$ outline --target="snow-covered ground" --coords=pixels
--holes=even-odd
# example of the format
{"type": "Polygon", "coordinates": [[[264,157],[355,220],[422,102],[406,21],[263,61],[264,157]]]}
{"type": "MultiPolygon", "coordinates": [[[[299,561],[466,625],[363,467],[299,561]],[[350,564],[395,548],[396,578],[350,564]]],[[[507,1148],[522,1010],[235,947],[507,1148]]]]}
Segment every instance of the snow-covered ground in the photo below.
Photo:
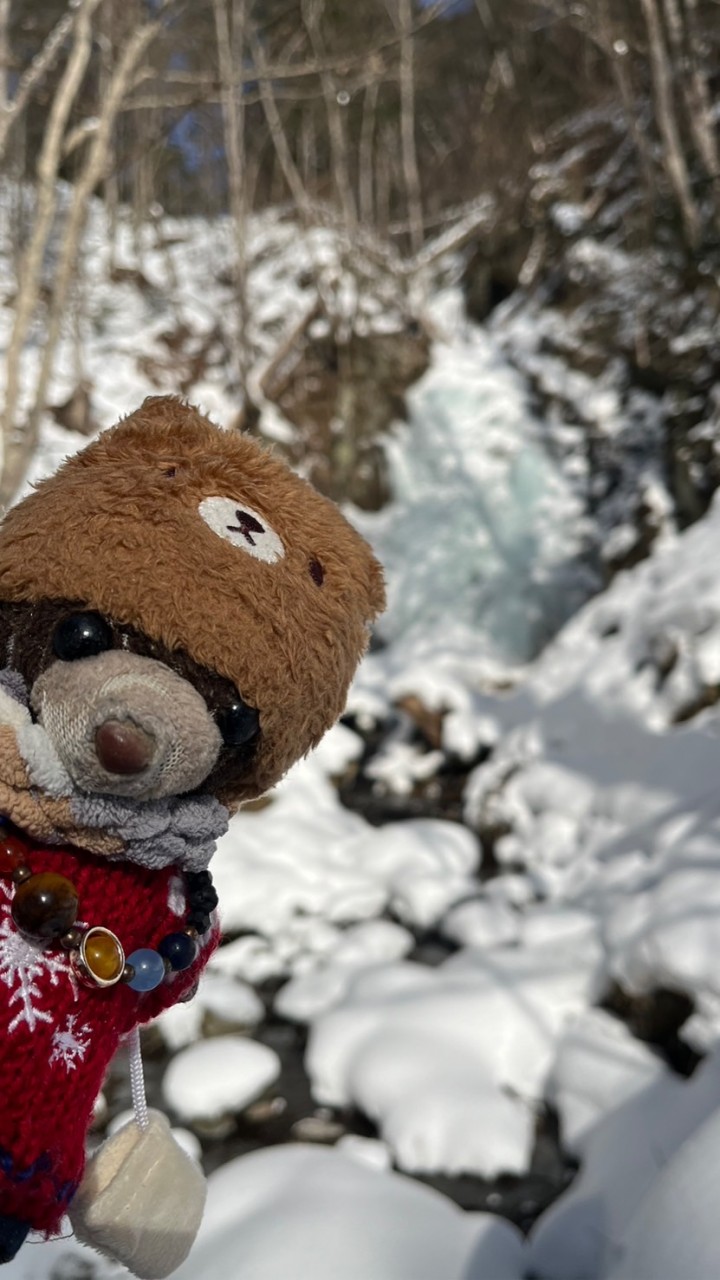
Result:
{"type": "MultiPolygon", "coordinates": [[[[553,451],[503,350],[524,340],[517,314],[484,331],[465,324],[450,288],[431,303],[438,337],[431,368],[410,394],[410,418],[390,444],[396,500],[379,515],[352,513],[386,562],[391,605],[379,632],[385,644],[367,657],[350,696],[351,724],[335,728],[313,756],[296,767],[266,803],[236,817],[212,864],[229,941],[215,957],[194,1004],[163,1014],[159,1032],[174,1053],[162,1087],[171,1118],[190,1128],[236,1115],[283,1084],[280,1059],[252,1036],[266,1012],[253,987],[273,990],[274,1015],[308,1027],[306,1067],[317,1107],[359,1109],[377,1128],[374,1140],[347,1136],[334,1148],[282,1146],[244,1156],[213,1172],[203,1233],[179,1277],[255,1280],[670,1280],[712,1280],[720,1250],[714,1191],[720,1176],[720,804],[720,715],[714,705],[720,686],[720,503],[682,535],[667,524],[650,557],[588,601],[594,582],[583,553],[593,537],[573,479],[574,457],[553,451]],[[530,1165],[539,1115],[548,1103],[558,1111],[563,1148],[582,1165],[574,1184],[536,1223],[528,1240],[496,1215],[466,1211],[406,1175],[523,1175],[530,1165]],[[397,702],[411,695],[440,719],[436,747],[390,731],[368,769],[377,792],[407,797],[418,784],[431,788],[448,755],[468,766],[463,823],[419,817],[376,828],[341,804],[335,781],[358,767],[368,727],[392,721],[397,702]],[[691,1079],[680,1079],[658,1052],[602,1006],[614,983],[630,1001],[664,987],[687,995],[693,1008],[681,1035],[704,1059],[691,1079]],[[429,931],[446,939],[448,958],[430,966],[414,948],[429,931]],[[206,1038],[208,1013],[225,1029],[222,1037],[206,1038]],[[492,830],[492,860],[482,840],[492,830]]],[[[93,318],[84,356],[103,426],[152,392],[137,357],[155,349],[172,308],[198,332],[207,332],[227,297],[207,274],[221,269],[230,249],[226,229],[175,225],[178,243],[146,255],[154,293],[103,282],[103,227],[94,218],[85,274],[93,318]]],[[[298,280],[308,260],[333,276],[332,236],[323,230],[301,239],[293,226],[272,218],[256,227],[250,285],[259,365],[306,303],[298,280]]],[[[6,1273],[10,1280],[125,1274],[98,1261],[71,1240],[25,1247],[6,1273]]],[[[221,360],[190,397],[222,420],[236,409],[221,360]]],[[[46,422],[34,478],[82,442],[46,422]]],[[[73,386],[69,355],[53,389],[58,402],[73,386]]],[[[604,389],[603,410],[611,435],[620,409],[604,389]]],[[[0,309],[0,341],[7,335],[9,311],[0,309]]],[[[584,394],[568,377],[566,400],[584,394]]],[[[545,377],[562,378],[555,360],[545,377]]]]}

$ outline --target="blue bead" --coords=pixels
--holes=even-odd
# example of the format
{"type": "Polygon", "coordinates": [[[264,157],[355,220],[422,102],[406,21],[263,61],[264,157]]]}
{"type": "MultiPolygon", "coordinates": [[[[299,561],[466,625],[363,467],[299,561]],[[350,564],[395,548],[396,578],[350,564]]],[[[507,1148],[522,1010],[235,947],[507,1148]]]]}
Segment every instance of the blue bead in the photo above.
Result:
{"type": "Polygon", "coordinates": [[[182,971],[191,966],[198,954],[199,948],[197,943],[188,934],[176,932],[165,936],[158,945],[158,951],[162,957],[168,961],[174,971],[182,971]]]}
{"type": "Polygon", "coordinates": [[[162,956],[155,950],[144,948],[137,950],[127,957],[127,963],[132,966],[135,972],[133,978],[126,984],[132,989],[139,992],[151,991],[161,984],[165,977],[165,966],[162,956]]]}

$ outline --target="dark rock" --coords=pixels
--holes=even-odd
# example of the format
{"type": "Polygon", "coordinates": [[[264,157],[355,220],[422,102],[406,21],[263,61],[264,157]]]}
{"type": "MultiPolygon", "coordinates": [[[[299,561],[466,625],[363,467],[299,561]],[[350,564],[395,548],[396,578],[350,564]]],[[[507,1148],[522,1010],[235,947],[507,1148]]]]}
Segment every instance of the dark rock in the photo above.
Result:
{"type": "MultiPolygon", "coordinates": [[[[390,496],[384,440],[393,422],[405,417],[405,391],[428,368],[430,345],[428,336],[418,324],[410,322],[404,328],[392,333],[350,333],[343,342],[326,326],[319,334],[311,323],[295,335],[294,341],[263,382],[263,391],[295,428],[292,440],[272,442],[324,494],[336,501],[349,500],[362,509],[379,510],[390,496]]],[[[262,421],[253,430],[262,436],[262,421]]]]}
{"type": "Polygon", "coordinates": [[[548,1107],[540,1113],[537,1120],[535,1144],[528,1173],[521,1177],[506,1175],[493,1179],[486,1179],[475,1176],[415,1175],[416,1179],[446,1195],[466,1210],[493,1212],[513,1222],[524,1232],[528,1232],[533,1224],[557,1197],[568,1188],[577,1171],[577,1162],[564,1154],[560,1146],[557,1115],[548,1107]]]}
{"type": "Polygon", "coordinates": [[[91,395],[92,385],[88,380],[81,380],[67,400],[60,405],[48,406],[49,412],[57,423],[66,429],[87,436],[93,435],[98,429],[98,424],[93,412],[91,395]]]}
{"type": "Polygon", "coordinates": [[[137,363],[140,370],[152,385],[159,388],[170,387],[186,396],[195,384],[204,377],[210,367],[226,361],[227,354],[220,326],[216,325],[207,333],[196,333],[183,323],[179,323],[176,327],[160,335],[160,340],[166,350],[162,352],[149,353],[139,357],[137,363]]]}
{"type": "Polygon", "coordinates": [[[380,826],[387,822],[401,821],[410,818],[439,818],[460,823],[464,821],[464,790],[469,774],[490,752],[482,746],[471,760],[463,760],[446,752],[431,777],[416,781],[410,793],[395,793],[368,773],[368,766],[388,739],[399,739],[416,746],[423,752],[436,750],[442,723],[442,713],[431,712],[415,697],[398,704],[395,715],[385,722],[378,722],[369,728],[350,715],[342,720],[365,741],[363,753],[352,769],[337,782],[339,798],[346,807],[363,816],[371,825],[380,826]]]}
{"type": "Polygon", "coordinates": [[[675,1071],[684,1076],[690,1076],[700,1060],[700,1055],[682,1040],[679,1034],[683,1026],[694,1010],[694,1003],[687,993],[673,989],[658,987],[649,992],[637,995],[627,992],[620,984],[614,983],[604,997],[601,1006],[624,1022],[636,1037],[658,1049],[667,1062],[675,1071]]]}
{"type": "Polygon", "coordinates": [[[532,235],[528,229],[517,222],[514,227],[503,227],[502,234],[496,233],[485,238],[476,245],[466,264],[462,279],[462,285],[467,313],[472,320],[482,324],[498,305],[512,295],[519,286],[522,267],[530,250],[532,235]]]}

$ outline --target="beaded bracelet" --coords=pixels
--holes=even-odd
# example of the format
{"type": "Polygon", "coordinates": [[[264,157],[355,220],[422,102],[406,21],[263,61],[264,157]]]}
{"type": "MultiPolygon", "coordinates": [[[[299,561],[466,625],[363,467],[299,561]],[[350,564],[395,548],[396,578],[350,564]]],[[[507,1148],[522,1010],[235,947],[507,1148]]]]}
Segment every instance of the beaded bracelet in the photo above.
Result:
{"type": "Polygon", "coordinates": [[[55,941],[68,953],[73,972],[85,986],[106,988],[121,982],[140,993],[153,990],[172,974],[189,968],[199,953],[198,937],[210,926],[210,914],[217,905],[217,897],[209,872],[185,873],[189,909],[186,926],[163,937],[156,948],[139,948],[126,958],[121,942],[112,931],[103,926],[77,926],[78,891],[68,878],[54,872],[34,873],[25,861],[26,850],[21,839],[3,832],[0,838],[0,874],[10,874],[16,888],[11,907],[12,918],[19,931],[32,941],[44,943],[55,941]]]}

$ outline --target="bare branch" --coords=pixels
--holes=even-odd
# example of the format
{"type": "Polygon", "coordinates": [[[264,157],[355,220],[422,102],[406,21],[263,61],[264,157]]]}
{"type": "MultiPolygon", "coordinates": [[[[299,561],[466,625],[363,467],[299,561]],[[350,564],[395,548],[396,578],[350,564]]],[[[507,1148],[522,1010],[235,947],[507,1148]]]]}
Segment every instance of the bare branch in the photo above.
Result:
{"type": "Polygon", "coordinates": [[[11,0],[0,0],[0,119],[7,114],[10,105],[9,84],[8,79],[9,75],[10,57],[9,24],[10,20],[11,0]]]}
{"type": "Polygon", "coordinates": [[[358,183],[360,214],[362,221],[372,226],[374,219],[373,170],[373,157],[377,103],[379,92],[378,81],[372,81],[365,90],[358,157],[358,183]]]}
{"type": "Polygon", "coordinates": [[[74,184],[72,200],[63,239],[59,264],[55,275],[45,343],[33,406],[28,420],[27,431],[32,442],[37,438],[40,416],[45,406],[46,396],[71,285],[76,268],[81,235],[85,224],[89,199],[105,175],[109,162],[112,133],[122,100],[132,83],[137,66],[152,41],[162,28],[162,19],[158,18],[139,27],[127,40],[121,51],[120,58],[107,86],[98,123],[82,169],[74,184]]]}
{"type": "Polygon", "coordinates": [[[403,168],[407,199],[411,246],[413,253],[417,254],[422,246],[424,236],[421,187],[415,138],[415,110],[414,53],[412,33],[412,15],[411,0],[397,0],[397,21],[401,37],[400,60],[401,131],[403,168]]]}
{"type": "MultiPolygon", "coordinates": [[[[319,73],[325,102],[334,180],[346,224],[350,228],[357,226],[357,211],[349,172],[348,149],[344,123],[339,110],[337,85],[333,74],[328,68],[319,73]]],[[[320,24],[323,0],[301,0],[303,18],[317,62],[327,62],[320,24]]]]}
{"type": "Polygon", "coordinates": [[[257,70],[257,76],[264,113],[277,158],[286,183],[291,193],[301,219],[307,224],[310,220],[310,205],[309,198],[294,160],[274,97],[271,76],[268,71],[261,42],[250,24],[248,32],[248,41],[253,61],[257,70]]]}
{"type": "Polygon", "coordinates": [[[720,217],[720,166],[713,114],[713,105],[700,55],[700,44],[695,26],[695,12],[693,0],[687,0],[687,27],[676,0],[664,0],[664,5],[668,34],[673,54],[676,79],[685,107],[685,114],[695,148],[706,175],[713,182],[716,217],[720,217]]]}
{"type": "Polygon", "coordinates": [[[222,105],[226,155],[228,166],[229,196],[235,243],[234,275],[238,322],[237,346],[238,362],[241,381],[246,386],[249,360],[247,341],[246,241],[247,203],[244,187],[245,170],[244,97],[242,89],[236,90],[234,65],[243,65],[247,9],[245,0],[213,0],[218,55],[222,85],[222,105]],[[233,21],[231,29],[229,4],[233,6],[233,21]]]}
{"type": "Polygon", "coordinates": [[[696,247],[700,238],[700,221],[698,212],[691,190],[689,174],[678,129],[672,85],[672,73],[662,31],[656,0],[640,0],[648,34],[650,59],[658,125],[663,143],[664,164],[678,203],[688,244],[692,248],[696,247]]]}
{"type": "Polygon", "coordinates": [[[52,104],[37,165],[36,212],[31,234],[21,261],[13,328],[8,349],[6,392],[0,437],[0,502],[5,503],[10,500],[21,475],[27,450],[32,448],[32,438],[19,442],[15,437],[17,407],[20,388],[20,370],[22,353],[37,302],[45,250],[49,238],[57,203],[57,177],[62,151],[62,145],[70,112],[85,75],[92,48],[92,17],[101,0],[81,0],[75,22],[72,48],[52,104]]]}
{"type": "Polygon", "coordinates": [[[20,78],[16,92],[12,100],[5,97],[0,110],[0,160],[4,157],[10,132],[27,105],[33,93],[55,61],[63,46],[65,40],[79,17],[80,9],[69,9],[62,16],[45,41],[41,49],[20,78]]]}

